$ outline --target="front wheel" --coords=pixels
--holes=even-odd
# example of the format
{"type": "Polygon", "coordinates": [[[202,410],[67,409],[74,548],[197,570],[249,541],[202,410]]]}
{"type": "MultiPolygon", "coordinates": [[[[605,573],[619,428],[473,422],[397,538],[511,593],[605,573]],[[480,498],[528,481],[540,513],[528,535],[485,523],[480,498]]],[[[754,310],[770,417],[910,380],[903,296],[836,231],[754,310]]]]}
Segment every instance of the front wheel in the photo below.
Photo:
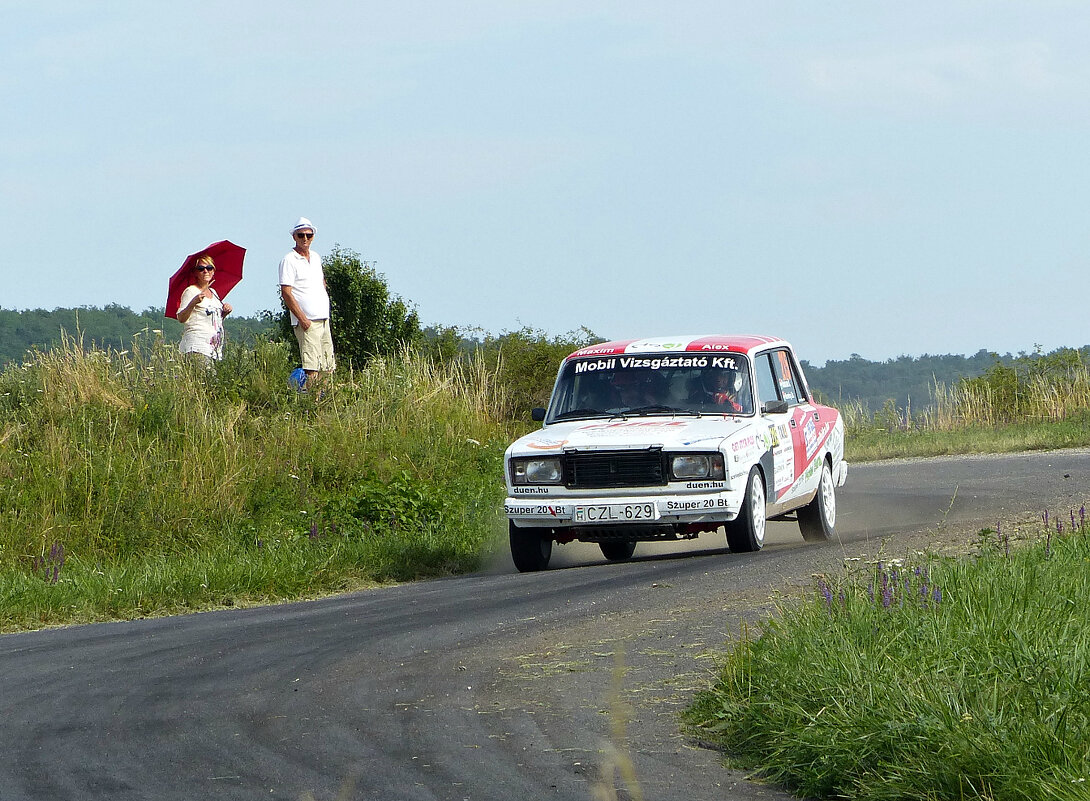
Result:
{"type": "Polygon", "coordinates": [[[605,558],[610,561],[623,561],[629,559],[633,555],[636,544],[636,541],[610,541],[600,543],[600,548],[605,558]]]}
{"type": "Polygon", "coordinates": [[[766,507],[764,482],[758,468],[753,468],[750,473],[745,496],[742,506],[736,519],[727,523],[725,527],[727,540],[730,550],[734,552],[752,552],[760,550],[764,544],[766,521],[766,507]]]}
{"type": "Polygon", "coordinates": [[[812,501],[798,510],[798,522],[804,541],[826,541],[835,535],[836,508],[835,487],[829,462],[825,461],[823,465],[816,495],[812,501]]]}
{"type": "Polygon", "coordinates": [[[552,537],[542,536],[542,531],[550,532],[548,529],[520,528],[509,520],[509,536],[512,559],[519,572],[533,572],[542,570],[546,568],[551,557],[552,547],[552,537]]]}

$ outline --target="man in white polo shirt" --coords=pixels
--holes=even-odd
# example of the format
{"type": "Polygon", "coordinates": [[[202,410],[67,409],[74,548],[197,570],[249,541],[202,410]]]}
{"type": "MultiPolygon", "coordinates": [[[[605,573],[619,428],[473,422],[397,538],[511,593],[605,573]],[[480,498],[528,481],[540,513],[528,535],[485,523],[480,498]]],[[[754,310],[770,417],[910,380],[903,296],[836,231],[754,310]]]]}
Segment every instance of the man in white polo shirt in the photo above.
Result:
{"type": "Polygon", "coordinates": [[[332,372],[336,366],[329,324],[330,303],[319,254],[309,249],[316,231],[314,226],[306,217],[301,217],[292,229],[294,248],[285,255],[279,266],[279,280],[283,301],[288,310],[301,353],[302,366],[309,384],[318,374],[332,372]]]}

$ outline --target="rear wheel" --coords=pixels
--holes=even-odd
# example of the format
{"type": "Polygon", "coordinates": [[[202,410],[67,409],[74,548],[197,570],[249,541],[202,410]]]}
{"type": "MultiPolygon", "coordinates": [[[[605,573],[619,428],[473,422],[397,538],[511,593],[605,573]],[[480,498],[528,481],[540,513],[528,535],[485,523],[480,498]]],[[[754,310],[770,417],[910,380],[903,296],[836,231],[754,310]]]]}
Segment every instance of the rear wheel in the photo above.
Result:
{"type": "Polygon", "coordinates": [[[758,469],[754,467],[750,473],[745,496],[742,506],[736,519],[727,523],[725,527],[727,542],[732,552],[751,552],[760,550],[763,546],[765,536],[766,518],[765,492],[763,479],[758,469]]]}
{"type": "Polygon", "coordinates": [[[610,561],[623,561],[629,559],[633,555],[636,544],[636,541],[612,541],[608,542],[601,542],[600,547],[604,557],[610,561]]]}
{"type": "Polygon", "coordinates": [[[836,508],[835,487],[829,462],[824,461],[816,495],[808,505],[798,510],[798,521],[803,538],[807,541],[826,541],[835,535],[836,508]]]}
{"type": "Polygon", "coordinates": [[[512,559],[517,569],[521,572],[531,572],[543,570],[547,567],[551,556],[552,546],[551,536],[542,536],[542,530],[548,533],[549,529],[521,528],[515,525],[513,521],[509,521],[509,536],[512,559]]]}

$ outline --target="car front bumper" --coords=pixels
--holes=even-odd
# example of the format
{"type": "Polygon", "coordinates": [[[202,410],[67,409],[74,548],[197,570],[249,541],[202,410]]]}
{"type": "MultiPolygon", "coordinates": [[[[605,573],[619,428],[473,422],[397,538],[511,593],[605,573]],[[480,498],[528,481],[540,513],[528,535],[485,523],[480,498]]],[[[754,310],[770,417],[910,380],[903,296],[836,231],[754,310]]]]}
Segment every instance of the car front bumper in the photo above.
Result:
{"type": "Polygon", "coordinates": [[[737,516],[745,493],[726,490],[712,493],[614,496],[525,498],[521,497],[508,497],[503,505],[506,517],[520,527],[555,528],[559,527],[614,526],[622,527],[720,523],[732,520],[737,516]],[[654,513],[647,515],[642,513],[650,505],[654,513]]]}

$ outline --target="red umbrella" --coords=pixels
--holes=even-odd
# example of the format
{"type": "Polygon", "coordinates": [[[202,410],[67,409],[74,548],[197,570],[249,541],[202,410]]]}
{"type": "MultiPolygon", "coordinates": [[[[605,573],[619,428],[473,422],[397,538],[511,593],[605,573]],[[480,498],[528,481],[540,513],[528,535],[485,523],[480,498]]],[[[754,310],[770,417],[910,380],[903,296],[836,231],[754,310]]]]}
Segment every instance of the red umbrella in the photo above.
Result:
{"type": "Polygon", "coordinates": [[[204,256],[211,256],[216,267],[213,287],[221,299],[226,297],[229,291],[237,285],[242,278],[245,249],[226,240],[213,244],[189,256],[177,272],[170,278],[165,312],[165,316],[177,319],[177,313],[182,294],[186,287],[194,283],[193,269],[198,259],[204,256]]]}

